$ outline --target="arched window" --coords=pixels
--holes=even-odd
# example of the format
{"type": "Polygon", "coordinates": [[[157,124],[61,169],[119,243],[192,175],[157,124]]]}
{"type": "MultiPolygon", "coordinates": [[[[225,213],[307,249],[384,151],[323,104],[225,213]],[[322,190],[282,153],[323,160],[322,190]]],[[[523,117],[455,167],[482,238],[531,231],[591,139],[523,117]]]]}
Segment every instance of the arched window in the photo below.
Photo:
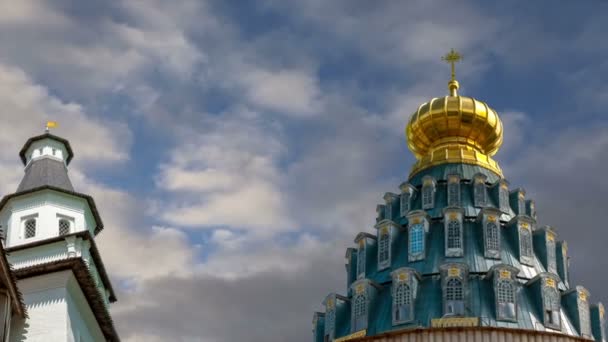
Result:
{"type": "Polygon", "coordinates": [[[558,328],[560,327],[560,300],[559,295],[556,288],[548,286],[543,288],[543,297],[544,315],[545,325],[558,328]]]}
{"type": "Polygon", "coordinates": [[[451,278],[446,282],[445,291],[445,315],[451,315],[449,316],[460,315],[464,315],[464,295],[463,282],[458,278],[451,278]]]}
{"type": "Polygon", "coordinates": [[[497,222],[495,221],[488,221],[486,224],[485,231],[486,233],[485,238],[486,256],[488,257],[492,256],[497,258],[500,251],[500,233],[497,222]]]}
{"type": "Polygon", "coordinates": [[[521,227],[520,230],[520,249],[521,257],[527,258],[531,258],[533,256],[532,241],[530,231],[529,229],[525,227],[521,227]]]}
{"type": "Polygon", "coordinates": [[[361,278],[365,276],[366,257],[365,248],[365,243],[361,242],[360,242],[358,251],[357,256],[357,273],[359,278],[361,278]]]}
{"type": "Polygon", "coordinates": [[[581,334],[585,336],[591,336],[591,332],[590,315],[588,302],[579,298],[578,303],[578,307],[580,322],[580,326],[581,334]]]}
{"type": "Polygon", "coordinates": [[[353,332],[355,332],[367,328],[367,307],[366,298],[365,294],[359,294],[355,296],[353,303],[353,332]]]}
{"type": "Polygon", "coordinates": [[[400,283],[396,288],[394,292],[394,306],[393,304],[394,323],[398,324],[413,320],[413,307],[412,294],[410,286],[406,283],[400,283]]]}
{"type": "Polygon", "coordinates": [[[58,223],[58,231],[60,236],[66,235],[70,233],[70,223],[68,220],[64,219],[60,219],[58,223]]]}
{"type": "Polygon", "coordinates": [[[458,177],[457,176],[455,177],[449,177],[448,179],[447,192],[447,198],[448,206],[460,206],[460,181],[458,177]]]}
{"type": "Polygon", "coordinates": [[[409,243],[410,251],[409,253],[411,257],[416,257],[415,260],[420,260],[417,257],[424,255],[425,244],[424,227],[422,223],[418,223],[411,226],[409,234],[409,243]]]}
{"type": "Polygon", "coordinates": [[[483,178],[479,178],[481,179],[476,179],[474,185],[474,206],[477,207],[485,207],[487,204],[487,189],[485,184],[483,178]]]}
{"type": "Polygon", "coordinates": [[[516,314],[515,289],[513,281],[510,279],[501,279],[497,281],[496,286],[497,314],[497,318],[500,320],[516,320],[516,314]]]}
{"type": "Polygon", "coordinates": [[[462,248],[461,231],[461,225],[459,220],[453,219],[448,222],[447,239],[447,249],[458,249],[462,248]]]}
{"type": "Polygon", "coordinates": [[[25,235],[24,233],[25,238],[31,238],[35,237],[36,233],[36,219],[29,219],[27,220],[26,220],[24,225],[25,235]]]}
{"type": "Polygon", "coordinates": [[[378,245],[378,258],[379,268],[386,267],[390,265],[390,234],[387,228],[382,228],[380,231],[380,235],[378,245]]]}

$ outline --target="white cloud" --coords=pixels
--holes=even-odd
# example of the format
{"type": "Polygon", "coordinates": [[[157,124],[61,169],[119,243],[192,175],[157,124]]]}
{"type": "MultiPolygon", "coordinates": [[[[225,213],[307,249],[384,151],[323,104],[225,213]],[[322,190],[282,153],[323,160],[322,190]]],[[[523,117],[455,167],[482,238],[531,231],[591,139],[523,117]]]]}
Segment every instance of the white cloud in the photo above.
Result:
{"type": "Polygon", "coordinates": [[[240,81],[246,86],[245,90],[250,101],[254,104],[280,113],[298,115],[306,115],[317,114],[320,107],[320,92],[317,78],[309,73],[299,70],[280,70],[276,71],[260,70],[252,70],[249,72],[240,76],[240,81]]]}
{"type": "Polygon", "coordinates": [[[276,129],[252,118],[238,116],[230,119],[228,114],[221,119],[209,121],[207,130],[186,135],[181,143],[172,150],[169,160],[163,164],[157,177],[157,186],[170,194],[171,202],[163,201],[154,205],[152,209],[170,224],[203,228],[217,228],[225,225],[254,231],[258,234],[265,234],[293,229],[293,224],[284,205],[286,199],[282,189],[283,178],[278,164],[285,151],[276,129]]]}

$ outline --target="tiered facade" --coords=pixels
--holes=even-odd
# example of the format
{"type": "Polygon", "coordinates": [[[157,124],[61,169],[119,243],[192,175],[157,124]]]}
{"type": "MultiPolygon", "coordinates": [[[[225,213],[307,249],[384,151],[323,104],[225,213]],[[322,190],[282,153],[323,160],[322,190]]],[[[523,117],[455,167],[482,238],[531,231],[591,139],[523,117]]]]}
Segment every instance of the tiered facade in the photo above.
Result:
{"type": "Polygon", "coordinates": [[[4,196],[0,202],[0,224],[3,230],[0,252],[0,279],[4,279],[0,288],[0,319],[5,323],[0,325],[0,341],[116,342],[120,340],[108,310],[109,304],[116,301],[116,297],[95,242],[95,237],[103,230],[103,224],[92,196],[76,192],[68,176],[68,166],[74,155],[68,140],[48,133],[28,139],[19,155],[25,167],[25,174],[15,193],[4,196]],[[12,268],[5,266],[10,261],[12,268]]]}
{"type": "Polygon", "coordinates": [[[463,340],[605,341],[604,308],[601,303],[591,303],[589,291],[570,282],[567,245],[551,226],[538,226],[534,200],[526,199],[526,191],[509,185],[497,163],[491,157],[502,145],[503,130],[499,115],[486,104],[475,99],[458,95],[458,82],[453,78],[449,83],[450,95],[432,100],[420,106],[407,125],[406,132],[409,147],[417,159],[408,180],[401,184],[397,193],[388,192],[383,197],[383,204],[377,206],[377,222],[374,233],[361,232],[355,237],[355,248],[348,248],[346,255],[347,284],[345,294],[329,293],[323,302],[326,311],[313,314],[314,342],[351,340],[380,341],[444,341],[456,337],[463,340]]]}

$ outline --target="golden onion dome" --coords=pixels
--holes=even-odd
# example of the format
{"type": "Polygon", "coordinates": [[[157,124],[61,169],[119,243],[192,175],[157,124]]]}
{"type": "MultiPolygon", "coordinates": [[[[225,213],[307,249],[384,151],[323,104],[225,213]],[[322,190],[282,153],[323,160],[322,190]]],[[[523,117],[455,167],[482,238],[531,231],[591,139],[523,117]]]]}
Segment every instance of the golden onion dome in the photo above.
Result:
{"type": "Polygon", "coordinates": [[[452,51],[443,58],[452,64],[452,79],[448,84],[450,95],[439,98],[435,98],[419,106],[418,110],[412,115],[406,128],[406,135],[409,148],[417,159],[412,170],[411,176],[428,167],[446,163],[462,163],[482,166],[493,171],[502,177],[502,173],[498,164],[491,158],[499,149],[503,140],[503,128],[502,123],[496,111],[483,102],[470,97],[459,96],[457,92],[459,85],[454,78],[454,62],[460,59],[460,55],[452,51]]]}

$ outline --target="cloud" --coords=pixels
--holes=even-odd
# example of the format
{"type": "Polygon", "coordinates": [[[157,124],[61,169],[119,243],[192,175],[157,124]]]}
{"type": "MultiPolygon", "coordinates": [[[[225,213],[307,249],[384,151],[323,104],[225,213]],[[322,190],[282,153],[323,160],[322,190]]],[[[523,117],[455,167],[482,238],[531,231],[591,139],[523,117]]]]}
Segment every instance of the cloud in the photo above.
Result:
{"type": "Polygon", "coordinates": [[[169,223],[183,226],[203,228],[215,228],[228,226],[251,230],[261,234],[294,229],[293,223],[284,207],[283,176],[278,165],[285,152],[280,136],[280,131],[260,120],[248,118],[240,115],[230,118],[230,113],[219,119],[210,119],[206,131],[189,133],[171,152],[169,159],[161,165],[156,183],[159,188],[171,195],[171,201],[163,201],[154,205],[159,211],[160,217],[169,223]]]}
{"type": "Polygon", "coordinates": [[[254,70],[242,76],[242,81],[246,88],[246,92],[250,101],[254,104],[281,113],[298,115],[315,114],[319,113],[317,110],[319,106],[320,92],[317,79],[308,73],[296,70],[281,70],[274,72],[262,70],[254,70]]]}

